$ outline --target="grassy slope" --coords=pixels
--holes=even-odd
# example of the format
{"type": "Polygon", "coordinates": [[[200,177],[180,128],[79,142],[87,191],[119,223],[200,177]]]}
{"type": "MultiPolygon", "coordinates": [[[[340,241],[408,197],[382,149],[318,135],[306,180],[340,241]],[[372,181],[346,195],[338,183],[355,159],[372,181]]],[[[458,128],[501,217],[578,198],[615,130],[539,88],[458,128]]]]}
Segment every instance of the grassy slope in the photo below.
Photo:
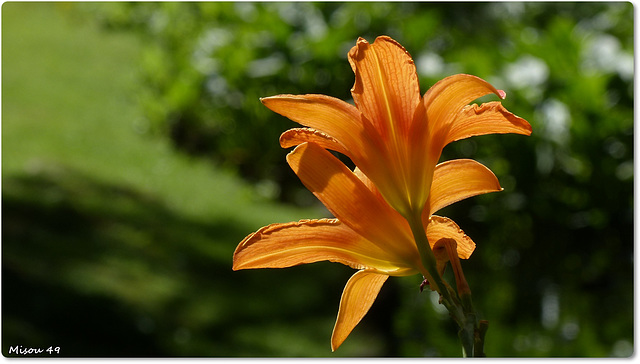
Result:
{"type": "Polygon", "coordinates": [[[229,216],[240,210],[244,220],[257,219],[258,225],[277,219],[290,219],[294,211],[263,203],[258,205],[251,198],[252,192],[234,176],[212,168],[209,164],[176,154],[165,139],[153,139],[134,132],[143,119],[135,107],[135,96],[132,92],[137,51],[135,38],[122,34],[101,34],[98,28],[78,17],[70,17],[72,10],[62,5],[22,4],[6,3],[3,7],[3,174],[7,176],[53,162],[60,163],[109,182],[125,184],[161,197],[172,209],[194,217],[229,216]],[[247,210],[255,211],[247,217],[247,210]]]}
{"type": "MultiPolygon", "coordinates": [[[[253,190],[237,178],[200,161],[177,154],[166,141],[135,132],[142,118],[135,106],[135,95],[132,91],[138,42],[129,34],[106,34],[74,12],[73,5],[45,3],[5,3],[2,8],[2,58],[3,306],[3,352],[6,356],[9,345],[43,346],[60,345],[66,356],[158,355],[283,356],[329,355],[329,338],[342,286],[351,270],[338,267],[326,271],[324,264],[263,272],[231,272],[231,255],[237,243],[249,232],[266,223],[318,216],[316,211],[292,209],[257,199],[253,190]]],[[[376,354],[375,336],[365,333],[342,347],[340,355],[376,354]]]]}

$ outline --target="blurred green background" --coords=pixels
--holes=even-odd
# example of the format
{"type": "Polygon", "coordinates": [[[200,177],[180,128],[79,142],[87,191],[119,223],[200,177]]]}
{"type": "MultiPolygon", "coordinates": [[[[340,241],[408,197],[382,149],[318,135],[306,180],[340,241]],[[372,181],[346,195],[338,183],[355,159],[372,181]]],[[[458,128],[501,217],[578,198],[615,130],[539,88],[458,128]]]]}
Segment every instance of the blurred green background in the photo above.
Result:
{"type": "Polygon", "coordinates": [[[329,216],[287,167],[277,136],[295,124],[265,109],[257,98],[282,93],[322,93],[349,101],[353,75],[345,56],[360,35],[371,42],[382,33],[397,39],[414,56],[423,92],[438,79],[456,73],[476,74],[508,93],[503,105],[532,124],[533,136],[481,136],[447,146],[442,159],[474,158],[494,170],[505,191],[456,203],[440,213],[453,219],[478,243],[474,256],[463,264],[480,315],[491,322],[486,341],[486,354],[495,357],[629,357],[634,350],[633,147],[633,5],[629,3],[46,3],[3,3],[2,8],[2,354],[7,356],[10,347],[61,347],[61,356],[115,357],[236,357],[461,356],[456,329],[434,294],[417,292],[421,277],[389,278],[368,315],[334,354],[329,343],[342,289],[353,270],[338,264],[321,263],[278,270],[231,271],[232,252],[245,235],[269,223],[329,216]]]}

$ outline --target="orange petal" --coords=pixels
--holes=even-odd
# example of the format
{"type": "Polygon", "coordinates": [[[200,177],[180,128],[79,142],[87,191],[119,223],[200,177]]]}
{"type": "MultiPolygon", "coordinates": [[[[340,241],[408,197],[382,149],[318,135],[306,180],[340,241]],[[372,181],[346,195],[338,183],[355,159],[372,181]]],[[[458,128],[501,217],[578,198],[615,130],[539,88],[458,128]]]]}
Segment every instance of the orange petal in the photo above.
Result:
{"type": "Polygon", "coordinates": [[[356,78],[351,93],[358,108],[368,120],[372,122],[382,136],[389,136],[399,134],[406,135],[413,117],[413,113],[420,101],[420,93],[418,79],[415,66],[411,57],[401,45],[389,37],[383,36],[377,38],[373,44],[369,44],[365,39],[359,38],[355,46],[350,50],[348,57],[356,78]]]}
{"type": "Polygon", "coordinates": [[[362,141],[363,125],[361,121],[361,114],[354,106],[336,98],[323,95],[280,95],[261,99],[262,103],[270,109],[304,126],[318,130],[343,143],[348,150],[357,151],[363,150],[362,141]]]}
{"type": "Polygon", "coordinates": [[[470,159],[457,159],[444,162],[437,165],[434,172],[432,186],[427,205],[424,211],[427,217],[444,207],[464,199],[481,194],[492,192],[501,191],[502,189],[497,178],[492,171],[485,166],[478,162],[470,159]]]}
{"type": "Polygon", "coordinates": [[[360,169],[356,166],[353,172],[356,177],[361,180],[366,187],[372,192],[377,199],[382,200],[384,199],[377,187],[360,169]]]}
{"type": "Polygon", "coordinates": [[[423,220],[426,226],[426,234],[432,248],[435,243],[441,239],[446,238],[454,239],[457,243],[457,248],[458,256],[463,259],[468,259],[476,247],[472,239],[465,234],[454,221],[448,218],[435,215],[432,215],[427,221],[423,220]]]}
{"type": "Polygon", "coordinates": [[[377,198],[354,173],[328,151],[313,143],[303,143],[294,149],[287,157],[287,161],[306,187],[325,205],[330,212],[346,225],[384,250],[406,262],[417,262],[417,249],[412,239],[410,230],[406,221],[384,201],[377,198]]]}
{"type": "Polygon", "coordinates": [[[504,99],[506,94],[502,91],[495,89],[492,85],[478,77],[465,74],[459,74],[447,77],[434,84],[427,92],[424,97],[424,104],[426,109],[430,132],[432,140],[430,152],[439,155],[442,149],[447,143],[449,130],[453,121],[460,113],[465,105],[481,97],[490,93],[494,93],[504,99]]]}
{"type": "Polygon", "coordinates": [[[406,275],[416,273],[412,268],[395,265],[390,259],[387,253],[362,237],[336,219],[321,219],[317,220],[305,220],[282,224],[271,224],[246,237],[238,246],[234,252],[233,265],[233,270],[264,268],[281,268],[327,260],[344,264],[356,269],[368,268],[390,275],[406,275]]]}
{"type": "Polygon", "coordinates": [[[480,105],[467,105],[459,116],[453,121],[445,144],[458,140],[478,135],[513,133],[517,134],[530,135],[532,131],[531,125],[525,120],[511,113],[504,108],[500,102],[491,102],[480,105]]]}
{"type": "Polygon", "coordinates": [[[387,275],[379,274],[361,270],[355,273],[349,280],[346,285],[342,294],[337,319],[334,328],[331,340],[332,351],[335,351],[343,342],[368,311],[377,297],[382,286],[388,277],[387,275]]]}
{"type": "Polygon", "coordinates": [[[326,149],[330,149],[348,156],[350,155],[349,151],[346,148],[340,141],[320,131],[309,128],[294,128],[288,130],[281,134],[280,139],[281,148],[289,148],[307,142],[312,142],[326,149]]]}
{"type": "Polygon", "coordinates": [[[428,133],[428,121],[424,104],[420,103],[416,109],[407,144],[411,147],[408,154],[411,177],[409,184],[412,198],[413,196],[412,206],[414,210],[423,207],[430,192],[434,169],[440,156],[439,153],[435,154],[429,152],[429,147],[431,143],[428,133]]]}

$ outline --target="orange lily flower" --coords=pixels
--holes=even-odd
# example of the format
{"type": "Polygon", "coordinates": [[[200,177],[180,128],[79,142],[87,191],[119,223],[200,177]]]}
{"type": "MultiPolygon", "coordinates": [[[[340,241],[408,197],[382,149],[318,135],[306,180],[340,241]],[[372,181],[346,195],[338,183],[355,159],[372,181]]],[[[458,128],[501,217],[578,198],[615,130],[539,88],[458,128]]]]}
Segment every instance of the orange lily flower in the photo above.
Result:
{"type": "Polygon", "coordinates": [[[348,57],[356,79],[351,92],[356,106],[335,98],[323,95],[280,95],[261,99],[262,103],[272,110],[308,128],[292,129],[281,136],[282,147],[290,147],[306,141],[312,142],[347,155],[378,188],[387,202],[405,217],[421,213],[428,197],[434,170],[444,146],[451,142],[476,135],[503,133],[531,134],[531,126],[526,121],[509,112],[498,102],[490,102],[479,105],[467,105],[479,97],[493,93],[504,99],[506,94],[478,77],[462,74],[447,77],[434,85],[421,97],[415,66],[411,57],[401,45],[389,37],[381,36],[371,45],[361,37],[350,51],[348,57]]]}
{"type": "MultiPolygon", "coordinates": [[[[357,77],[352,92],[356,106],[325,95],[281,95],[262,99],[263,103],[272,110],[305,126],[285,131],[280,138],[281,147],[297,146],[287,157],[287,161],[306,187],[327,207],[336,219],[321,219],[269,225],[246,237],[234,251],[233,269],[280,268],[326,260],[344,264],[358,270],[345,285],[331,341],[332,350],[337,349],[370,308],[383,284],[389,276],[405,276],[419,273],[431,278],[430,270],[422,260],[415,234],[418,224],[431,249],[441,240],[463,259],[469,258],[476,245],[451,219],[434,215],[437,210],[468,197],[502,190],[495,175],[482,164],[468,159],[454,160],[437,164],[444,146],[450,142],[476,135],[495,133],[531,134],[531,127],[526,121],[510,113],[498,102],[469,106],[469,102],[492,92],[504,99],[505,94],[481,79],[471,75],[456,75],[440,80],[421,98],[414,62],[402,46],[389,37],[378,37],[372,45],[361,37],[349,54],[349,61],[357,77]],[[330,153],[327,148],[346,155],[356,164],[353,172],[330,153]]],[[[436,257],[439,271],[451,257],[451,250],[436,257]]]]}
{"type": "MultiPolygon", "coordinates": [[[[308,189],[323,203],[336,218],[332,219],[319,219],[269,225],[246,237],[236,248],[233,259],[233,269],[281,268],[327,260],[344,264],[358,270],[347,283],[342,295],[338,314],[331,341],[332,350],[337,349],[370,308],[383,284],[389,276],[406,276],[421,273],[427,276],[427,271],[422,263],[408,223],[401,215],[387,204],[373,183],[357,169],[353,172],[328,151],[314,143],[303,143],[295,148],[287,157],[288,163],[308,189]]],[[[456,239],[458,256],[464,259],[468,258],[475,248],[475,244],[451,219],[431,214],[456,201],[479,194],[501,190],[498,180],[488,168],[472,160],[459,160],[455,163],[446,162],[436,166],[428,205],[425,209],[424,227],[431,246],[443,238],[456,239]],[[455,173],[450,172],[453,167],[460,169],[455,173]]]]}

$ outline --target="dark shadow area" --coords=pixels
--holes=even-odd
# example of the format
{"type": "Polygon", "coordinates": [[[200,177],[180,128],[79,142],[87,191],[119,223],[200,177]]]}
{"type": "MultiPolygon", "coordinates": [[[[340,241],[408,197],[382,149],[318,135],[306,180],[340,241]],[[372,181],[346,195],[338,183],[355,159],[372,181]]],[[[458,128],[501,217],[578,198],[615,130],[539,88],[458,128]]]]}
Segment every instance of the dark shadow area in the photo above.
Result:
{"type": "MultiPolygon", "coordinates": [[[[16,346],[38,348],[61,347],[60,357],[236,356],[329,355],[329,339],[342,287],[352,271],[347,268],[325,269],[324,263],[285,270],[231,271],[233,249],[251,229],[234,220],[196,222],[176,215],[157,199],[126,187],[107,184],[67,168],[49,166],[37,172],[3,179],[2,231],[3,355],[14,356],[16,346]]],[[[372,354],[383,355],[378,348],[372,354]]]]}

